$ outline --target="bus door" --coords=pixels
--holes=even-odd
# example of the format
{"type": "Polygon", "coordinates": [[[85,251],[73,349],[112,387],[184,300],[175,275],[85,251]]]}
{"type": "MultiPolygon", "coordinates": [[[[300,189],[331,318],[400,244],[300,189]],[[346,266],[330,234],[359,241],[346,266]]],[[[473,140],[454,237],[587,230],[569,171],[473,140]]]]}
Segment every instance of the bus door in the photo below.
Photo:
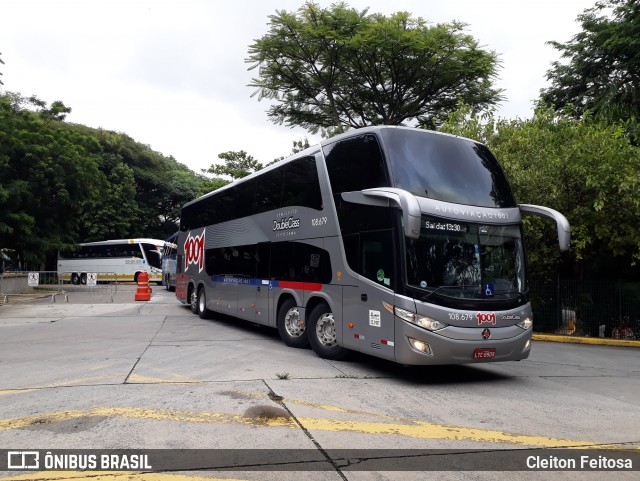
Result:
{"type": "Polygon", "coordinates": [[[256,254],[256,267],[257,265],[254,309],[254,321],[260,324],[269,325],[270,299],[271,295],[269,271],[270,259],[270,243],[258,243],[256,254]]]}
{"type": "Polygon", "coordinates": [[[397,282],[393,260],[392,231],[361,232],[357,239],[351,239],[353,246],[357,253],[349,260],[357,272],[371,282],[358,279],[354,279],[359,286],[345,286],[343,292],[343,341],[345,347],[389,359],[394,359],[394,347],[395,343],[393,307],[395,298],[394,289],[397,282]],[[352,324],[353,328],[348,327],[352,324]]]}

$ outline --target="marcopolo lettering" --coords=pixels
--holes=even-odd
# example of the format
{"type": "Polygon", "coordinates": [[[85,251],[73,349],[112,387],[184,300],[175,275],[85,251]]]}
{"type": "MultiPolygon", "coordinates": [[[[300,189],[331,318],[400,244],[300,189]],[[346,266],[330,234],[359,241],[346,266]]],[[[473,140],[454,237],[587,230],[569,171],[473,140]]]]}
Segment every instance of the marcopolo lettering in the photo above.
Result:
{"type": "Polygon", "coordinates": [[[509,214],[505,212],[498,212],[490,210],[486,210],[472,209],[464,207],[452,207],[441,204],[435,204],[435,212],[441,212],[445,214],[451,214],[463,216],[480,220],[496,220],[498,219],[505,220],[509,218],[509,214]]]}
{"type": "Polygon", "coordinates": [[[296,229],[300,227],[300,219],[294,219],[293,217],[285,218],[283,217],[280,221],[274,220],[273,231],[276,231],[292,229],[296,229]]]}
{"type": "Polygon", "coordinates": [[[200,273],[203,269],[204,265],[204,255],[205,233],[204,229],[200,236],[193,236],[190,234],[187,238],[184,245],[185,259],[185,272],[191,264],[197,264],[200,273]]]}

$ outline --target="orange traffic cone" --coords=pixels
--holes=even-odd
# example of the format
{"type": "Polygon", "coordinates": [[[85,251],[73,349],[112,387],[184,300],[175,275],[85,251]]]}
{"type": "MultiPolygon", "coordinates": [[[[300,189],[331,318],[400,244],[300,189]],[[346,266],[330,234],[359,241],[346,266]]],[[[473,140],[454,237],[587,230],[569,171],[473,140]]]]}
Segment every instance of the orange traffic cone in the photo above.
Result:
{"type": "Polygon", "coordinates": [[[137,291],[135,295],[135,301],[150,301],[151,294],[151,290],[149,284],[149,277],[147,272],[141,272],[138,276],[138,286],[137,291]]]}

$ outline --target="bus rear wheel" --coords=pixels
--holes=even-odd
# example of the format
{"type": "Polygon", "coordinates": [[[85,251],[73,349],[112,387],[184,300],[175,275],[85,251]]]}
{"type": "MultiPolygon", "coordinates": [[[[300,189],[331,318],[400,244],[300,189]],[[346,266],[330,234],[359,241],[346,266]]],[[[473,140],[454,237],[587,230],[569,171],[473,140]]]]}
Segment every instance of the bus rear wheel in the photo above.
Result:
{"type": "Polygon", "coordinates": [[[206,295],[205,290],[202,286],[198,291],[197,298],[197,312],[198,316],[202,319],[206,319],[210,317],[211,312],[206,306],[206,295]]]}
{"type": "Polygon", "coordinates": [[[309,342],[314,352],[321,358],[333,360],[341,360],[347,355],[348,350],[342,347],[338,346],[337,341],[336,325],[334,317],[328,305],[321,303],[314,307],[307,319],[307,329],[309,342]]]}
{"type": "Polygon", "coordinates": [[[299,310],[294,299],[288,298],[283,302],[278,311],[277,326],[280,337],[287,346],[297,348],[304,348],[308,346],[308,339],[304,320],[300,320],[299,310]]]}
{"type": "Polygon", "coordinates": [[[192,313],[197,314],[198,314],[198,302],[197,293],[194,287],[189,290],[189,302],[190,308],[192,313]]]}

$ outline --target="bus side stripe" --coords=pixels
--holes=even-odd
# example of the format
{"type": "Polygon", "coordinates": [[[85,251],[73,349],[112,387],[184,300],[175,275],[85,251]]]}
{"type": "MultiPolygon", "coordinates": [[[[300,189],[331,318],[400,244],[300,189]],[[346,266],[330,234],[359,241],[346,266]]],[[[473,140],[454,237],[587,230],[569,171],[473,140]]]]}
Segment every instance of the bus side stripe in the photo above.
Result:
{"type": "Polygon", "coordinates": [[[285,288],[306,291],[321,291],[323,284],[321,283],[315,283],[296,281],[272,280],[270,281],[261,279],[245,278],[218,276],[211,276],[211,281],[215,283],[229,283],[241,285],[248,285],[263,286],[267,285],[271,288],[277,287],[278,288],[285,288]]]}
{"type": "Polygon", "coordinates": [[[313,283],[293,281],[276,281],[279,287],[284,288],[288,288],[297,290],[310,291],[318,291],[322,290],[322,283],[313,283]]]}

